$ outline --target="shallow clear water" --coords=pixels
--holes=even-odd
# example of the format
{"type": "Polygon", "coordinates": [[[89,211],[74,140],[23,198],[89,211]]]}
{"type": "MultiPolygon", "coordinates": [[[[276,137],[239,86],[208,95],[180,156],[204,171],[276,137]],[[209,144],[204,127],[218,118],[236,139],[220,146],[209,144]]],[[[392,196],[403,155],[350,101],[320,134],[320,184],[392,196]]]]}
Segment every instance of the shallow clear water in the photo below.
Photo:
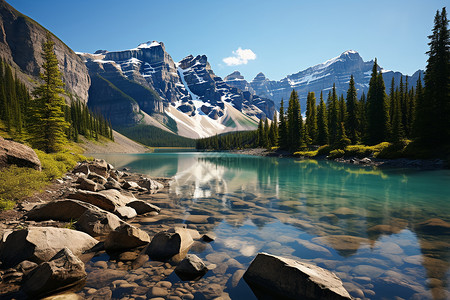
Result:
{"type": "MultiPolygon", "coordinates": [[[[383,169],[367,168],[324,161],[310,161],[249,156],[224,153],[184,153],[123,154],[95,155],[107,160],[117,168],[128,167],[133,171],[154,176],[173,177],[170,187],[170,196],[174,204],[184,212],[181,223],[196,224],[189,216],[205,216],[209,224],[199,228],[216,232],[217,239],[207,247],[193,250],[201,258],[212,263],[216,260],[210,254],[223,254],[226,259],[233,258],[242,266],[229,266],[222,271],[208,272],[205,278],[225,276],[227,280],[224,290],[234,299],[250,299],[255,297],[242,279],[237,286],[230,283],[231,277],[238,268],[247,267],[258,251],[289,257],[295,257],[308,261],[335,272],[353,296],[372,299],[392,299],[396,296],[406,299],[445,299],[450,297],[450,228],[446,228],[450,219],[450,170],[423,171],[402,169],[383,169]],[[433,227],[420,224],[430,219],[442,219],[441,225],[433,227]]],[[[168,278],[174,282],[179,281],[174,273],[168,278]]]]}

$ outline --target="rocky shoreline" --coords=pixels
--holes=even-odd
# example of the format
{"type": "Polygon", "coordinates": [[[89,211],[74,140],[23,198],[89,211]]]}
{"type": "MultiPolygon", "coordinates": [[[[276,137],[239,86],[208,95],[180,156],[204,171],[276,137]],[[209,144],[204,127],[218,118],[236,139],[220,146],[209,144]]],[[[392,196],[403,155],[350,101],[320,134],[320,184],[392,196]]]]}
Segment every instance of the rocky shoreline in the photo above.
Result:
{"type": "MultiPolygon", "coordinates": [[[[324,156],[313,157],[314,160],[327,160],[347,164],[366,166],[371,166],[381,168],[403,168],[425,170],[433,170],[449,168],[446,166],[445,161],[441,159],[409,159],[405,158],[389,159],[383,159],[371,157],[357,158],[359,157],[348,157],[332,159],[331,160],[324,156]]],[[[257,156],[287,158],[285,157],[305,159],[311,159],[311,158],[293,155],[293,154],[286,151],[273,151],[262,148],[251,148],[253,149],[234,150],[230,153],[249,155],[257,156]]]]}
{"type": "MultiPolygon", "coordinates": [[[[201,215],[191,215],[187,218],[191,221],[189,225],[166,223],[165,219],[176,220],[177,208],[169,197],[168,189],[170,178],[150,178],[123,170],[117,170],[105,161],[97,160],[79,163],[72,172],[55,181],[43,191],[19,202],[14,210],[0,212],[0,231],[2,238],[0,245],[0,297],[8,299],[28,299],[32,298],[59,299],[58,294],[63,293],[65,299],[230,299],[229,293],[223,291],[228,282],[235,287],[243,277],[257,295],[261,285],[269,288],[273,297],[287,295],[301,296],[302,289],[297,285],[288,290],[279,285],[266,269],[267,263],[251,265],[248,270],[235,259],[223,257],[223,253],[209,254],[206,263],[192,253],[212,246],[208,244],[216,239],[215,234],[210,231],[208,219],[201,215]],[[203,282],[195,281],[209,272],[215,274],[203,282]],[[225,269],[235,269],[234,274],[226,274],[225,269]],[[169,280],[176,275],[182,280],[169,280]],[[142,224],[153,224],[142,229],[142,224]]],[[[259,253],[260,260],[269,260],[272,269],[282,274],[287,262],[295,271],[292,278],[306,278],[310,295],[316,298],[330,299],[330,295],[339,299],[351,299],[340,279],[327,270],[306,263],[268,254],[259,253]],[[323,285],[320,278],[316,277],[316,272],[331,279],[332,286],[323,285]],[[315,271],[305,273],[304,269],[315,271]]]]}

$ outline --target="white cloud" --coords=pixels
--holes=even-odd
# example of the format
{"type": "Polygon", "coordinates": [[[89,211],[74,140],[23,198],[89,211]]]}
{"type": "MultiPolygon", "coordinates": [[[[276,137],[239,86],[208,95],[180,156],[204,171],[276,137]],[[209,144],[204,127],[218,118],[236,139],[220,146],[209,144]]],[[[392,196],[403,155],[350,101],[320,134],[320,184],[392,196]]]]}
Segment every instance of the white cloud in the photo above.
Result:
{"type": "Polygon", "coordinates": [[[256,54],[250,49],[242,49],[240,46],[237,50],[232,52],[234,56],[227,57],[223,59],[223,62],[228,66],[235,66],[245,64],[247,64],[249,60],[255,60],[256,58],[256,54]]]}

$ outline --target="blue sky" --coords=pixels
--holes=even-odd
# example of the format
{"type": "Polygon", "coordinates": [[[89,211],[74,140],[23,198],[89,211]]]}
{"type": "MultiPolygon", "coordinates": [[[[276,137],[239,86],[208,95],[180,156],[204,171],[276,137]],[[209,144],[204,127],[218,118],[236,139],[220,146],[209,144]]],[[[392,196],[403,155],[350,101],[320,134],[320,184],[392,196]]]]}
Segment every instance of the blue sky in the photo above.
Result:
{"type": "Polygon", "coordinates": [[[276,80],[332,58],[349,49],[358,51],[365,61],[376,57],[382,67],[411,75],[418,69],[425,69],[428,37],[431,32],[435,12],[448,4],[448,0],[383,0],[377,1],[355,0],[312,0],[306,1],[284,0],[269,1],[261,0],[165,0],[161,1],[147,0],[80,0],[76,1],[54,0],[9,0],[7,2],[51,31],[75,51],[94,53],[97,49],[122,50],[136,47],[139,43],[154,40],[163,41],[167,50],[174,60],[178,61],[190,54],[206,54],[216,74],[223,77],[237,69],[250,81],[258,72],[263,72],[268,78],[276,80]]]}

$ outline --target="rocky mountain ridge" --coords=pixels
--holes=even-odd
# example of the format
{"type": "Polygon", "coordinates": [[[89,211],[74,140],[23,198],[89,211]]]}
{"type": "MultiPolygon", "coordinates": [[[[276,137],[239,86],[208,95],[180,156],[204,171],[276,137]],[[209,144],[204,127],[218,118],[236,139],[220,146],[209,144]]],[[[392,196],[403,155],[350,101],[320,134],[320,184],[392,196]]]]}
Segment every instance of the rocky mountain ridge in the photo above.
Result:
{"type": "Polygon", "coordinates": [[[88,68],[92,81],[89,91],[89,99],[88,104],[93,110],[101,112],[109,118],[114,126],[131,126],[139,124],[147,124],[188,137],[198,138],[235,130],[254,130],[259,119],[267,117],[271,118],[276,110],[272,101],[228,85],[219,77],[215,75],[205,55],[199,55],[195,57],[190,55],[176,64],[166,51],[163,43],[154,41],[141,44],[137,47],[129,50],[110,52],[103,50],[98,51],[94,54],[78,53],[88,68]]]}
{"type": "MultiPolygon", "coordinates": [[[[43,42],[45,42],[47,30],[35,21],[17,11],[11,6],[3,0],[0,0],[0,56],[9,64],[14,68],[16,74],[29,89],[33,89],[39,81],[39,74],[42,70],[41,67],[43,60],[41,55],[43,42]]],[[[59,63],[65,88],[69,96],[66,97],[69,102],[72,97],[86,103],[88,99],[88,91],[90,84],[90,78],[86,67],[82,61],[71,49],[55,36],[53,34],[53,39],[55,42],[55,53],[59,63]]]]}
{"type": "MultiPolygon", "coordinates": [[[[287,100],[292,90],[294,89],[299,93],[302,109],[306,108],[305,102],[308,92],[315,92],[317,100],[321,91],[323,91],[325,100],[328,92],[335,83],[338,94],[346,94],[351,74],[354,76],[356,87],[360,96],[363,92],[367,94],[374,61],[364,61],[358,52],[351,50],[347,50],[337,57],[331,59],[321,64],[316,65],[294,74],[288,75],[279,81],[270,80],[261,72],[250,82],[246,81],[242,75],[237,71],[225,77],[225,81],[228,85],[237,87],[243,90],[247,90],[262,97],[271,98],[279,108],[281,99],[287,100]]],[[[401,77],[406,81],[406,76],[399,72],[396,72],[379,67],[382,73],[387,88],[390,87],[391,80],[393,76],[398,86],[401,77]]],[[[423,80],[423,71],[419,70],[408,78],[409,85],[414,87],[420,74],[423,80]]]]}

